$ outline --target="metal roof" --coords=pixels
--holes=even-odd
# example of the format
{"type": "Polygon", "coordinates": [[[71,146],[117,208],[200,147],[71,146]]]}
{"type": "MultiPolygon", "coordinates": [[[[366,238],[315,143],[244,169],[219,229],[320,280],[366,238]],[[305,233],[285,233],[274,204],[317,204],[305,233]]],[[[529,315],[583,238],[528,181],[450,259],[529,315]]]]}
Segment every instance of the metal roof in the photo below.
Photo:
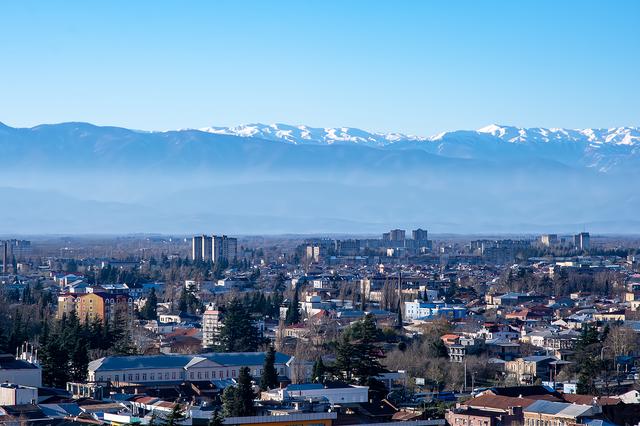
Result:
{"type": "MultiPolygon", "coordinates": [[[[224,366],[254,366],[264,364],[265,352],[246,352],[244,353],[212,353],[192,355],[147,355],[125,356],[111,356],[100,358],[89,363],[89,370],[94,371],[119,371],[131,369],[186,368],[195,365],[201,361],[208,360],[224,366]]],[[[276,352],[275,361],[276,364],[286,364],[292,357],[282,353],[276,352]]]]}

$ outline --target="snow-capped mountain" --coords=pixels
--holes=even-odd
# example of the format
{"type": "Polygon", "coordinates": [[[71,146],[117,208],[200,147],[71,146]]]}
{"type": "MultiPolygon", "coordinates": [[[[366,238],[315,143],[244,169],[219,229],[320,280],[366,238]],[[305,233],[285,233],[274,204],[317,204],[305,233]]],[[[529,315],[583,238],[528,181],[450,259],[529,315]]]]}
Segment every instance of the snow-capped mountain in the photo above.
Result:
{"type": "Polygon", "coordinates": [[[537,143],[566,142],[599,145],[606,144],[635,146],[640,145],[640,128],[634,127],[623,127],[604,129],[595,129],[591,128],[583,129],[543,128],[521,128],[492,124],[477,130],[478,133],[482,133],[489,134],[507,142],[520,143],[537,143]]]}
{"type": "Polygon", "coordinates": [[[256,138],[275,141],[281,141],[297,144],[316,144],[353,143],[380,147],[399,142],[439,142],[459,135],[463,131],[467,136],[474,135],[481,139],[486,134],[506,142],[525,144],[530,143],[536,143],[567,142],[588,145],[601,145],[605,144],[635,146],[640,145],[640,127],[622,127],[605,129],[523,128],[493,124],[481,128],[475,131],[468,131],[464,130],[445,132],[430,136],[423,136],[409,135],[397,132],[387,133],[378,133],[350,127],[330,128],[317,128],[301,125],[255,123],[241,125],[233,127],[207,127],[198,130],[210,133],[256,138]]]}
{"type": "Polygon", "coordinates": [[[356,128],[345,127],[335,128],[314,128],[303,125],[269,124],[256,123],[241,125],[233,127],[210,127],[199,129],[204,132],[245,137],[251,137],[268,140],[288,142],[294,144],[319,144],[352,143],[381,147],[399,141],[422,141],[428,139],[420,137],[398,133],[374,133],[356,128]]]}

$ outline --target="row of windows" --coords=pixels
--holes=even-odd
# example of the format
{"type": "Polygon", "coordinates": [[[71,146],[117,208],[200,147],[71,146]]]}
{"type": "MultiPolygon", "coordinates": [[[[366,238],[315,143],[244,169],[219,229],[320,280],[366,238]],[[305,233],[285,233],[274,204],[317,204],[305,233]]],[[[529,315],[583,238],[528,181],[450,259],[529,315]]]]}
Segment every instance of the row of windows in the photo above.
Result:
{"type": "Polygon", "coordinates": [[[534,419],[529,418],[525,419],[525,426],[564,426],[565,422],[561,420],[550,420],[534,419]]]}
{"type": "MultiPolygon", "coordinates": [[[[186,372],[159,373],[141,373],[117,375],[98,376],[98,381],[112,381],[118,382],[121,380],[131,382],[145,381],[186,379],[186,372]]],[[[195,379],[204,380],[211,379],[236,378],[236,369],[230,370],[219,370],[216,375],[216,371],[207,371],[189,372],[189,379],[193,380],[195,379]]],[[[255,369],[253,374],[256,376],[262,374],[262,369],[255,369]]],[[[279,372],[282,376],[284,373],[284,368],[280,368],[279,372]]]]}

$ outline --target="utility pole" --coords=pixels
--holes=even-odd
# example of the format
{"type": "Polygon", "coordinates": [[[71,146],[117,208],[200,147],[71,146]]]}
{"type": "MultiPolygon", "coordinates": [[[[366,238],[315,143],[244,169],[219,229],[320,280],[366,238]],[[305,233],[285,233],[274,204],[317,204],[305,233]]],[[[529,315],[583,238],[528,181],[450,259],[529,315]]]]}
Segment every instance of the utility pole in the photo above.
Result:
{"type": "Polygon", "coordinates": [[[467,363],[465,359],[464,364],[464,390],[466,393],[467,389],[467,363]]]}

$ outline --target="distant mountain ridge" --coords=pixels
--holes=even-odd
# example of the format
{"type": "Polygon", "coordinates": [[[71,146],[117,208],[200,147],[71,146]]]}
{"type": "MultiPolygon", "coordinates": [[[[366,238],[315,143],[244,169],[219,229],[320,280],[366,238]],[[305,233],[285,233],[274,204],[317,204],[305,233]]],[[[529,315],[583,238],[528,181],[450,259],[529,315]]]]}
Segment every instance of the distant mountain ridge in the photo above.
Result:
{"type": "Polygon", "coordinates": [[[606,144],[636,146],[640,145],[640,127],[621,127],[605,129],[590,128],[584,129],[542,128],[522,128],[492,124],[474,131],[463,130],[444,132],[428,137],[412,135],[397,132],[385,133],[378,133],[350,127],[316,128],[302,125],[254,123],[241,125],[233,127],[205,127],[198,130],[209,133],[231,135],[242,137],[254,137],[269,140],[290,142],[295,144],[316,143],[324,143],[328,144],[346,142],[384,146],[399,142],[435,142],[443,140],[462,132],[474,132],[479,136],[486,134],[507,142],[518,143],[536,143],[569,142],[599,145],[606,144]]]}
{"type": "Polygon", "coordinates": [[[0,199],[4,208],[0,210],[0,233],[57,232],[95,232],[96,223],[109,232],[202,232],[208,227],[217,232],[240,233],[376,232],[391,227],[430,226],[436,232],[464,232],[575,231],[583,228],[577,224],[598,224],[593,231],[640,232],[640,195],[636,189],[640,178],[640,129],[633,127],[579,130],[528,128],[492,125],[476,130],[458,130],[427,137],[390,133],[376,133],[348,127],[334,128],[260,124],[150,132],[76,122],[16,128],[0,124],[0,199]],[[573,224],[575,229],[545,229],[545,224],[573,224]]]}

